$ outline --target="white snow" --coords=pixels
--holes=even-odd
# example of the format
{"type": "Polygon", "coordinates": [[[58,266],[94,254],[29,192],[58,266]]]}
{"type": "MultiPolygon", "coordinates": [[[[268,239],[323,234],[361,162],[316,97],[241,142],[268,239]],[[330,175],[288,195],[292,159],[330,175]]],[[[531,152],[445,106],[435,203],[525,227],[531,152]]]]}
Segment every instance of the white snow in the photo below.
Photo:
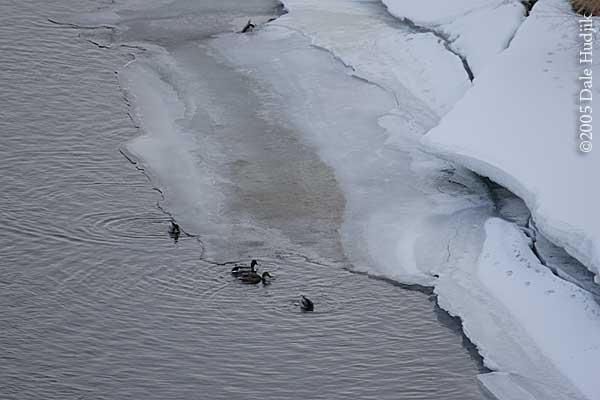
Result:
{"type": "MultiPolygon", "coordinates": [[[[580,288],[553,275],[548,268],[540,264],[528,245],[528,240],[514,225],[495,218],[487,221],[485,226],[486,238],[479,260],[478,275],[488,293],[504,307],[508,313],[505,320],[520,326],[540,350],[543,355],[589,399],[595,398],[600,391],[600,382],[597,378],[597,363],[600,357],[600,306],[594,300],[592,295],[580,288]]],[[[530,377],[535,381],[549,378],[538,373],[544,368],[540,366],[538,371],[516,370],[500,364],[500,370],[509,370],[514,374],[530,377]]],[[[505,334],[511,335],[511,328],[505,334]]]]}
{"type": "MultiPolygon", "coordinates": [[[[594,173],[600,170],[600,159],[595,153],[583,154],[578,151],[578,93],[581,86],[577,79],[583,68],[578,64],[580,43],[577,18],[570,10],[567,2],[560,0],[540,0],[534,8],[532,14],[523,25],[508,50],[499,56],[496,63],[478,78],[476,85],[443,121],[426,135],[423,142],[427,149],[463,165],[503,185],[525,200],[540,230],[556,244],[562,247],[598,275],[600,262],[600,210],[600,187],[594,183],[594,173]]],[[[600,71],[595,63],[593,69],[598,75],[600,71]]],[[[593,94],[598,95],[597,86],[593,94]]]]}
{"type": "Polygon", "coordinates": [[[540,391],[528,384],[526,379],[514,374],[503,372],[492,372],[478,375],[479,380],[485,390],[486,394],[491,395],[490,397],[494,399],[505,400],[535,400],[548,398],[544,390],[540,391]]]}
{"type": "Polygon", "coordinates": [[[449,40],[451,48],[466,59],[475,76],[484,70],[487,64],[491,62],[498,53],[505,49],[525,17],[525,9],[521,2],[516,0],[462,0],[456,1],[436,0],[407,1],[403,0],[382,0],[392,14],[402,19],[406,18],[419,26],[430,29],[440,34],[449,40]]]}
{"type": "Polygon", "coordinates": [[[394,0],[383,0],[391,13],[401,18],[408,18],[418,25],[427,26],[435,26],[449,23],[474,11],[485,8],[494,8],[506,2],[503,0],[458,0],[454,1],[440,0],[426,0],[416,1],[394,0]]]}
{"type": "Polygon", "coordinates": [[[524,16],[523,7],[520,2],[509,2],[493,8],[489,7],[478,10],[459,18],[440,28],[452,43],[452,48],[460,54],[464,55],[476,78],[493,59],[496,55],[506,48],[523,20],[524,16]]]}

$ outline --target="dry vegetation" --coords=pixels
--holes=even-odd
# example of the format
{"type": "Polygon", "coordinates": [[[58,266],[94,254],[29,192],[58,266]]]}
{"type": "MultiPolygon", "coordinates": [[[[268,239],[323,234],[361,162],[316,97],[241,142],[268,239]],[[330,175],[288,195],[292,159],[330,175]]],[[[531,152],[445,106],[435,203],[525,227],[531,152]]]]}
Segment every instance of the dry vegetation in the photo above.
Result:
{"type": "Polygon", "coordinates": [[[600,0],[571,0],[572,5],[574,10],[578,13],[588,15],[591,13],[592,15],[596,16],[600,15],[600,0]]]}

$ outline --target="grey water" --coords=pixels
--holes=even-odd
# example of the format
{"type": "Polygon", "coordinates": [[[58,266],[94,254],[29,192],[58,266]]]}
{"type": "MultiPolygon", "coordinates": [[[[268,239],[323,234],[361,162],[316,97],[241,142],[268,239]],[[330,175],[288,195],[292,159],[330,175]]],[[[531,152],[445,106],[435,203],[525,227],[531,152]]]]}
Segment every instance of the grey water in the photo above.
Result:
{"type": "MultiPolygon", "coordinates": [[[[168,236],[169,205],[144,174],[119,153],[125,144],[139,135],[129,117],[115,71],[134,57],[134,49],[118,46],[107,48],[90,43],[90,37],[122,35],[128,39],[169,45],[176,34],[189,45],[217,31],[229,29],[229,22],[251,15],[277,14],[277,5],[267,1],[246,2],[242,10],[236,2],[182,1],[176,6],[149,7],[144,20],[130,10],[122,13],[136,29],[125,32],[102,28],[85,30],[49,22],[67,20],[70,14],[109,9],[110,1],[35,0],[0,2],[0,214],[2,218],[0,272],[0,399],[481,399],[476,375],[483,367],[460,331],[460,324],[438,308],[431,293],[349,272],[335,236],[344,205],[332,174],[308,148],[299,149],[294,159],[249,152],[245,165],[239,165],[239,180],[267,181],[284,194],[274,199],[245,186],[233,192],[232,205],[284,226],[283,234],[299,242],[322,243],[330,252],[318,261],[305,254],[261,245],[260,265],[276,277],[269,286],[242,286],[229,275],[231,265],[206,258],[203,236],[182,235],[177,242],[168,236]],[[303,293],[316,303],[315,313],[300,314],[297,301],[303,293]],[[201,34],[181,22],[195,17],[211,25],[201,34]],[[325,219],[328,229],[314,226],[325,219]],[[269,167],[280,162],[277,171],[269,167]]],[[[286,152],[296,145],[291,132],[263,139],[286,152]]],[[[251,243],[237,243],[234,234],[228,244],[240,250],[231,262],[250,260],[251,243]]]]}

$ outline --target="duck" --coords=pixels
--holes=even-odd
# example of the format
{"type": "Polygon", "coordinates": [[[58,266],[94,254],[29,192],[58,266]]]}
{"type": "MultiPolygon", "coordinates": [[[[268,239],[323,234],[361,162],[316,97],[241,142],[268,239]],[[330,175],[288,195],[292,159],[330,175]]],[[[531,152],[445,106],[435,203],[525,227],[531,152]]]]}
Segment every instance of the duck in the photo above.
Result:
{"type": "Polygon", "coordinates": [[[249,19],[247,23],[243,29],[242,29],[241,33],[243,33],[252,32],[256,26],[256,25],[252,23],[250,19],[249,19]]]}
{"type": "Polygon", "coordinates": [[[181,232],[179,225],[173,221],[171,221],[171,225],[169,231],[170,234],[180,234],[181,232]]]}
{"type": "Polygon", "coordinates": [[[252,260],[251,263],[250,267],[244,266],[236,266],[232,268],[231,273],[234,276],[239,276],[243,274],[254,273],[256,272],[256,268],[254,267],[258,264],[257,260],[252,260]]]}
{"type": "Polygon", "coordinates": [[[177,241],[181,233],[181,230],[178,224],[173,221],[171,221],[171,225],[169,229],[169,236],[175,240],[176,241],[177,241]]]}
{"type": "Polygon", "coordinates": [[[310,312],[314,311],[314,303],[309,299],[304,296],[301,296],[300,307],[302,312],[310,312]]]}
{"type": "Polygon", "coordinates": [[[248,284],[257,284],[261,282],[266,285],[269,282],[265,279],[267,278],[271,278],[272,277],[269,272],[265,272],[261,275],[254,271],[249,273],[243,274],[237,278],[243,283],[248,284]]]}

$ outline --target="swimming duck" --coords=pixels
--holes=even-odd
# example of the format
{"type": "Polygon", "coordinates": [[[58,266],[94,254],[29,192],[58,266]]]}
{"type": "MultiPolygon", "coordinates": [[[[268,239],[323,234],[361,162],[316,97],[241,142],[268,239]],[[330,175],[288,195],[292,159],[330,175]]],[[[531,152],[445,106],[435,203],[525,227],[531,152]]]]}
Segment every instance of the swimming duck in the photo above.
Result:
{"type": "Polygon", "coordinates": [[[314,311],[314,303],[309,299],[304,296],[301,296],[300,307],[302,312],[309,312],[314,311]]]}
{"type": "Polygon", "coordinates": [[[170,234],[173,235],[179,235],[181,232],[180,228],[178,224],[172,221],[171,220],[171,225],[169,231],[170,234]]]}
{"type": "Polygon", "coordinates": [[[268,278],[273,277],[268,273],[270,272],[265,272],[264,271],[262,275],[260,275],[256,272],[252,272],[244,274],[243,274],[238,278],[242,283],[251,284],[256,284],[262,282],[265,284],[269,282],[265,279],[268,277],[268,278]]]}
{"type": "Polygon", "coordinates": [[[239,276],[243,274],[253,273],[256,272],[255,266],[258,264],[256,260],[252,260],[251,263],[250,267],[244,266],[236,266],[232,268],[231,273],[234,276],[239,276]]]}
{"type": "Polygon", "coordinates": [[[169,230],[169,236],[174,239],[175,242],[177,242],[181,233],[181,231],[179,225],[172,221],[169,230]]]}

